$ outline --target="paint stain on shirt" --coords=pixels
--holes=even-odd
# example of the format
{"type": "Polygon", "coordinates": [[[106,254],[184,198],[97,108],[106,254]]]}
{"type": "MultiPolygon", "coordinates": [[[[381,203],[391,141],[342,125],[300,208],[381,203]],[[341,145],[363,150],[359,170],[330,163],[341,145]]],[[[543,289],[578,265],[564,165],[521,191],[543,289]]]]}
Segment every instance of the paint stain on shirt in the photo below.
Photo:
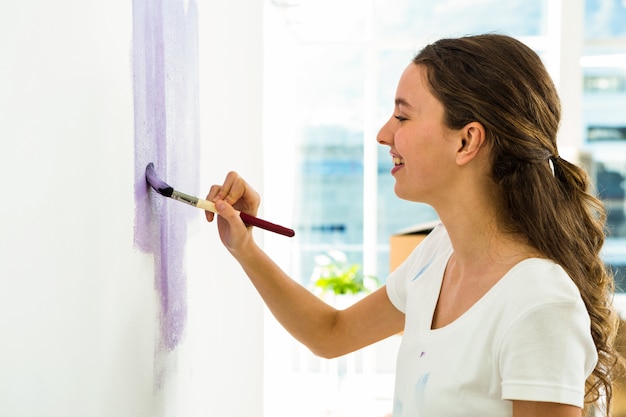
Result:
{"type": "Polygon", "coordinates": [[[417,280],[430,266],[432,263],[434,259],[435,258],[431,258],[417,273],[412,280],[413,281],[417,280]]]}
{"type": "Polygon", "coordinates": [[[417,382],[415,390],[416,399],[416,403],[419,405],[423,404],[424,398],[425,398],[426,390],[428,382],[430,375],[430,373],[425,373],[427,374],[422,375],[417,382]]]}

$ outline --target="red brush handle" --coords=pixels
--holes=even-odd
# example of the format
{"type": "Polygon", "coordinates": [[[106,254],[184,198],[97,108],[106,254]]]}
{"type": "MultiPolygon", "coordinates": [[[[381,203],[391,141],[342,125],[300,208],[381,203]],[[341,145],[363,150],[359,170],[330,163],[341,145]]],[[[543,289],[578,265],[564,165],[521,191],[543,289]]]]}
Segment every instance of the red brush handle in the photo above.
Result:
{"type": "MultiPolygon", "coordinates": [[[[278,225],[245,213],[239,212],[240,217],[245,224],[252,226],[254,226],[279,234],[289,237],[293,237],[295,234],[294,230],[278,225]]],[[[190,196],[186,197],[194,199],[194,205],[199,208],[215,213],[218,213],[213,202],[190,196]]]]}
{"type": "Polygon", "coordinates": [[[295,231],[291,229],[281,226],[253,216],[242,212],[240,212],[240,217],[244,223],[249,225],[254,226],[279,234],[289,237],[293,237],[295,235],[295,231]]]}

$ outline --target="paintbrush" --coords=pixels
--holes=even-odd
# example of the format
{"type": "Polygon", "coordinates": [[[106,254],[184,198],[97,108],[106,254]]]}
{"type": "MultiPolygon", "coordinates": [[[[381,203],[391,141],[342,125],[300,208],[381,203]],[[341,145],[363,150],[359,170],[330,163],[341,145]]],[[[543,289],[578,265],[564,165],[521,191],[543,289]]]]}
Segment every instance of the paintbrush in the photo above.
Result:
{"type": "MultiPolygon", "coordinates": [[[[145,175],[147,181],[152,188],[160,194],[166,197],[172,198],[179,201],[217,214],[216,208],[214,203],[200,198],[177,191],[172,187],[160,179],[157,175],[154,168],[154,164],[151,162],[146,167],[145,175]]],[[[260,219],[256,217],[239,211],[239,215],[243,222],[251,226],[255,226],[284,236],[293,237],[295,234],[294,230],[260,219]]]]}

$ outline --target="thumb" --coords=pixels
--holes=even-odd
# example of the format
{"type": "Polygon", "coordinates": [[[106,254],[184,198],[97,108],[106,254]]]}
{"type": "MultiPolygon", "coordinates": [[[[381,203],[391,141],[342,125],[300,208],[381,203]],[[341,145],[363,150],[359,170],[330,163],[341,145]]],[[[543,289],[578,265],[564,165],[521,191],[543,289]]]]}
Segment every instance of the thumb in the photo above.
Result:
{"type": "Polygon", "coordinates": [[[238,211],[225,201],[221,200],[215,201],[215,206],[218,216],[218,227],[221,240],[228,250],[234,255],[239,252],[245,245],[245,243],[251,240],[251,234],[249,229],[241,219],[238,211]]]}
{"type": "Polygon", "coordinates": [[[239,211],[233,208],[230,204],[225,201],[220,199],[220,200],[215,201],[215,207],[218,215],[228,222],[232,227],[239,226],[244,226],[242,221],[239,215],[239,211]]]}
{"type": "Polygon", "coordinates": [[[238,217],[237,212],[233,207],[224,200],[220,199],[220,200],[215,201],[215,206],[217,213],[222,217],[226,219],[230,222],[236,217],[238,217]]]}

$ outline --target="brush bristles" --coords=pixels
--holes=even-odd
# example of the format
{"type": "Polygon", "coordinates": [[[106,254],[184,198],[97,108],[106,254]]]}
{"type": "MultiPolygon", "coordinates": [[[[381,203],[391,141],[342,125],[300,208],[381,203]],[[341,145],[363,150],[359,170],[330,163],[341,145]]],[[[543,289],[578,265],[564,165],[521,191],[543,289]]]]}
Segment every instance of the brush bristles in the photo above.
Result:
{"type": "Polygon", "coordinates": [[[146,167],[145,173],[146,179],[150,186],[156,191],[160,194],[167,197],[171,197],[174,191],[173,187],[170,186],[161,180],[157,175],[154,169],[154,165],[151,161],[146,167]]]}

